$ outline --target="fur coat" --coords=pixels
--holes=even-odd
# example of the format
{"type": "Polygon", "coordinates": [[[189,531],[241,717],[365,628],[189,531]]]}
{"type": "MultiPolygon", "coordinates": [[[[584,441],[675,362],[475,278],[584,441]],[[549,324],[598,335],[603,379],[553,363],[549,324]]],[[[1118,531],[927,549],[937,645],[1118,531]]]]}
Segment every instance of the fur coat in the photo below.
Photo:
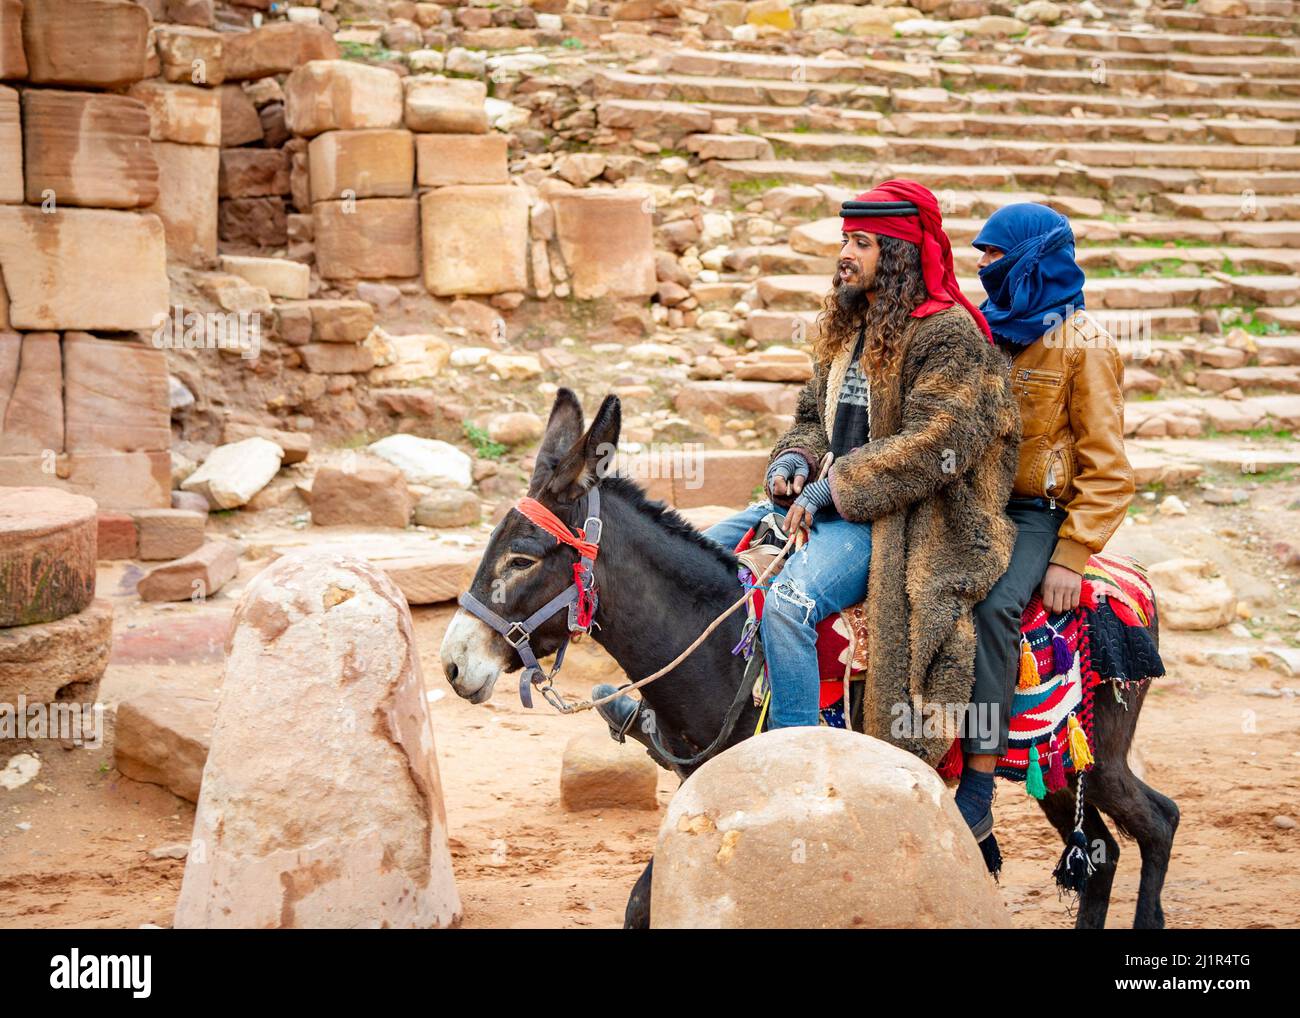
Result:
{"type": "MultiPolygon", "coordinates": [[[[973,685],[975,642],[972,611],[1008,566],[1016,531],[1005,510],[1017,464],[1021,427],[1006,356],[990,344],[965,310],[956,307],[912,322],[901,344],[898,366],[890,377],[869,382],[870,441],[833,464],[829,475],[835,506],[845,519],[872,523],[872,548],[864,615],[869,638],[862,714],[853,727],[902,747],[934,765],[949,748],[973,685]],[[941,714],[932,705],[957,705],[941,714]]],[[[831,363],[820,363],[799,397],[793,426],[775,445],[773,457],[793,448],[808,460],[813,477],[826,450],[851,351],[850,343],[831,363]]]]}

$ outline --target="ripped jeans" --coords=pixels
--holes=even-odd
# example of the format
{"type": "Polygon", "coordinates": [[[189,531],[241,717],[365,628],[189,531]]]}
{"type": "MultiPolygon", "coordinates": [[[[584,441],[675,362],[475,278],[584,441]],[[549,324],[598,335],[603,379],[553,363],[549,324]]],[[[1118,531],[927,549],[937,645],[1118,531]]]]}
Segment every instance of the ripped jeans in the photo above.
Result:
{"type": "MultiPolygon", "coordinates": [[[[816,652],[816,624],[832,614],[862,601],[866,595],[871,549],[871,524],[849,522],[828,506],[814,517],[810,538],[800,551],[792,553],[765,593],[764,612],[760,628],[772,689],[770,728],[814,726],[820,723],[819,703],[820,679],[816,652]]],[[[707,529],[705,535],[731,552],[749,529],[770,511],[783,516],[785,511],[767,502],[759,502],[707,529]]]]}

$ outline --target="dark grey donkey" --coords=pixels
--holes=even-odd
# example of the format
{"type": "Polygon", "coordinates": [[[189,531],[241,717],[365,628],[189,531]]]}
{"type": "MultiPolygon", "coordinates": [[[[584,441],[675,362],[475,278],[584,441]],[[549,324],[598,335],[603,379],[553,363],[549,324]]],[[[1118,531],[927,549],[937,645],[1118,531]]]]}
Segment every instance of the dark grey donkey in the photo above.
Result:
{"type": "MultiPolygon", "coordinates": [[[[599,599],[593,636],[633,680],[649,675],[673,659],[742,594],[734,556],[715,545],[672,510],[648,499],[637,484],[606,472],[621,429],[618,398],[607,396],[587,431],[579,401],[571,391],[562,388],[556,396],[528,492],[573,528],[582,527],[586,489],[599,484],[603,534],[594,570],[599,599]]],[[[1081,928],[1103,928],[1120,850],[1102,815],[1140,846],[1142,867],[1134,927],[1159,928],[1165,923],[1160,899],[1180,814],[1174,802],[1133,776],[1126,759],[1147,689],[1145,682],[1121,704],[1106,687],[1098,690],[1094,706],[1094,768],[1087,773],[1083,828],[1095,868],[1080,897],[1076,925],[1081,928]]],[[[640,691],[645,706],[628,732],[660,764],[685,779],[696,767],[673,764],[654,744],[651,732],[668,755],[687,759],[713,744],[745,681],[745,662],[730,652],[740,637],[743,609],[724,621],[681,665],[640,691]]],[[[469,592],[505,620],[524,620],[571,584],[577,553],[513,511],[494,529],[469,592]]],[[[462,608],[449,625],[441,650],[444,673],[458,695],[478,704],[489,698],[501,673],[519,670],[522,661],[507,639],[462,608]]],[[[1042,799],[1043,810],[1068,845],[1075,823],[1075,778],[1069,786],[1042,799]]],[[[632,890],[626,910],[626,928],[649,926],[652,859],[632,890]]],[[[554,653],[567,637],[567,614],[561,610],[532,633],[531,645],[538,658],[554,653]]],[[[718,753],[753,734],[759,713],[747,696],[732,731],[720,742],[718,753]]]]}

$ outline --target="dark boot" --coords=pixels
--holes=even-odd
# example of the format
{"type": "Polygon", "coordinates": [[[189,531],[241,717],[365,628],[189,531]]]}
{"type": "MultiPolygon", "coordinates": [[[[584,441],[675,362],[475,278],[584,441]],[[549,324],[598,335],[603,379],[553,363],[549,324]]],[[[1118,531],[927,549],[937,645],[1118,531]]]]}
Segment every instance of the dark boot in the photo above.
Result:
{"type": "MultiPolygon", "coordinates": [[[[638,701],[627,695],[620,695],[617,699],[597,706],[596,710],[609,726],[611,738],[621,742],[625,741],[625,735],[641,705],[638,701]]],[[[617,692],[617,687],[609,684],[598,684],[592,688],[591,699],[597,700],[617,692]]]]}

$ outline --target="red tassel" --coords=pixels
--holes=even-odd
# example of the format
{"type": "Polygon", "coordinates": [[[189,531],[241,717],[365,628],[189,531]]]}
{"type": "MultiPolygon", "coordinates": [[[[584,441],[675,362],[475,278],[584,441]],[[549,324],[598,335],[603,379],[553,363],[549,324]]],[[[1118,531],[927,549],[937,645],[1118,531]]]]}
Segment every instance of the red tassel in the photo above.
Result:
{"type": "Polygon", "coordinates": [[[1053,792],[1063,790],[1066,786],[1066,777],[1063,764],[1063,753],[1058,750],[1050,753],[1050,761],[1046,784],[1048,790],[1053,792]]]}
{"type": "Polygon", "coordinates": [[[951,780],[959,778],[963,770],[964,760],[960,739],[956,739],[943,758],[937,764],[936,769],[942,778],[946,780],[951,780]]]}

